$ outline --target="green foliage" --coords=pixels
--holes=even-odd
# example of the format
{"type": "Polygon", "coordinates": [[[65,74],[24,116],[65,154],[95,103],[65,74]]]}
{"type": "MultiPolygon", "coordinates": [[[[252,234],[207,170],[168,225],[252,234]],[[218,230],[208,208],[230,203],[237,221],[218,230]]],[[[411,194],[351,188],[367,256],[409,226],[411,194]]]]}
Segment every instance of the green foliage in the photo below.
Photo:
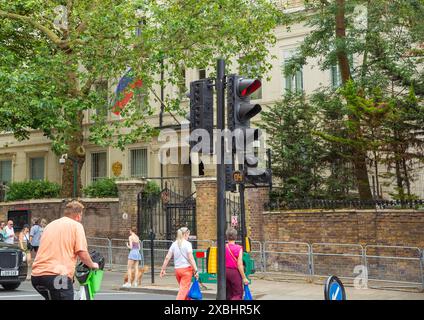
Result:
{"type": "Polygon", "coordinates": [[[153,181],[148,181],[143,191],[143,195],[150,195],[155,196],[160,194],[161,192],[160,186],[155,182],[153,181]]]}
{"type": "Polygon", "coordinates": [[[263,122],[262,126],[270,137],[269,144],[273,151],[273,157],[272,161],[273,167],[273,176],[281,180],[282,187],[279,194],[285,199],[294,199],[305,198],[312,195],[319,196],[322,179],[320,166],[323,150],[318,138],[314,136],[313,131],[317,129],[317,110],[305,100],[304,94],[296,93],[287,93],[282,100],[278,102],[262,113],[262,118],[263,122]]]}
{"type": "Polygon", "coordinates": [[[112,178],[105,178],[97,180],[83,189],[83,194],[88,197],[91,198],[99,198],[118,197],[118,189],[116,184],[116,180],[112,178]]]}
{"type": "Polygon", "coordinates": [[[408,199],[412,197],[410,183],[415,179],[414,175],[424,162],[423,116],[424,78],[424,61],[423,56],[424,26],[421,22],[424,11],[424,1],[377,0],[321,1],[305,1],[306,10],[296,15],[290,23],[302,23],[311,28],[311,32],[306,36],[290,62],[285,64],[284,71],[289,74],[306,64],[311,58],[317,59],[320,69],[329,73],[331,67],[341,65],[340,56],[349,57],[350,81],[344,78],[341,88],[332,88],[320,87],[310,98],[310,103],[320,110],[321,122],[314,134],[319,137],[324,145],[327,168],[331,173],[325,180],[327,185],[333,185],[329,189],[340,195],[358,187],[359,183],[364,186],[360,173],[355,172],[355,164],[364,159],[372,171],[375,179],[384,178],[377,168],[384,164],[390,172],[386,177],[390,176],[396,187],[396,193],[390,195],[397,199],[408,199]],[[344,6],[345,37],[336,36],[336,17],[340,4],[344,6]]]}
{"type": "MultiPolygon", "coordinates": [[[[0,0],[0,130],[12,131],[18,139],[27,139],[31,129],[40,130],[53,141],[53,148],[58,154],[67,152],[72,141],[80,141],[85,110],[110,108],[117,97],[112,94],[119,80],[130,66],[134,77],[143,81],[142,88],[134,89],[134,97],[121,113],[122,121],[110,121],[103,115],[93,116],[89,136],[90,142],[104,146],[109,145],[122,149],[128,144],[143,140],[148,140],[158,133],[147,120],[156,112],[155,106],[149,104],[157,94],[156,89],[160,84],[175,86],[183,81],[180,69],[215,67],[217,57],[224,57],[229,64],[231,59],[240,57],[240,65],[259,65],[258,74],[263,74],[272,67],[269,61],[269,45],[275,43],[274,28],[283,18],[283,14],[269,0],[245,1],[172,0],[167,2],[127,0],[91,0],[75,1],[68,7],[67,22],[61,14],[60,2],[48,2],[37,0],[0,0]],[[108,102],[103,95],[96,92],[96,82],[108,80],[111,89],[108,102]],[[166,76],[163,84],[156,76],[160,72],[162,59],[166,76]]],[[[176,97],[171,90],[166,90],[165,111],[185,113],[181,106],[181,97],[176,97]]]]}
{"type": "Polygon", "coordinates": [[[6,196],[6,200],[9,201],[23,200],[32,199],[55,198],[59,197],[61,186],[58,184],[47,181],[33,180],[22,182],[15,182],[10,184],[6,196]]]}

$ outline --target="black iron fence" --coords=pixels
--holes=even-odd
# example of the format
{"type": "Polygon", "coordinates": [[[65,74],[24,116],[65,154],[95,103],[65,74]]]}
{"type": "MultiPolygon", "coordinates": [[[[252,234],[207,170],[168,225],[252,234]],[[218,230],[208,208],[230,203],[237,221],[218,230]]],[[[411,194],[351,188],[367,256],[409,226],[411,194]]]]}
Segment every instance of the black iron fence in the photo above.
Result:
{"type": "Polygon", "coordinates": [[[278,199],[273,199],[264,205],[264,209],[268,211],[281,210],[313,209],[328,209],[332,210],[339,209],[424,209],[424,200],[365,200],[367,201],[359,200],[332,200],[312,199],[290,200],[289,201],[278,199]]]}
{"type": "Polygon", "coordinates": [[[241,213],[240,200],[238,196],[238,194],[228,194],[225,200],[226,216],[227,228],[230,227],[234,227],[237,231],[238,235],[238,239],[241,240],[241,226],[242,228],[241,213]]]}
{"type": "Polygon", "coordinates": [[[196,235],[196,206],[194,194],[181,194],[174,191],[167,187],[158,192],[148,194],[141,192],[138,196],[138,229],[141,237],[150,239],[152,231],[157,239],[168,240],[175,239],[177,229],[184,226],[188,227],[193,235],[196,235]]]}

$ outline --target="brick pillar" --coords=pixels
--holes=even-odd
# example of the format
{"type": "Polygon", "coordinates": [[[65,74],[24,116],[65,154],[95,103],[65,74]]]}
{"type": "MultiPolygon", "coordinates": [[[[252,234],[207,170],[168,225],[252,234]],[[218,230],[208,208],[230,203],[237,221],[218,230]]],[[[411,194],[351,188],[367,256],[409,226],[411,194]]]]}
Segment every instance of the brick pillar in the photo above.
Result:
{"type": "MultiPolygon", "coordinates": [[[[216,204],[217,200],[217,191],[216,178],[212,177],[207,177],[203,178],[194,178],[193,181],[196,187],[196,218],[197,240],[216,240],[217,232],[217,225],[216,216],[217,208],[216,204]]],[[[198,248],[205,248],[209,246],[200,242],[198,248]]]]}
{"type": "Polygon", "coordinates": [[[138,210],[137,197],[139,193],[143,190],[147,182],[143,180],[129,180],[127,181],[117,181],[116,183],[118,188],[119,204],[119,213],[121,222],[118,230],[119,234],[125,238],[128,237],[130,227],[137,227],[137,218],[138,210]],[[126,216],[126,219],[123,217],[126,216]]]}
{"type": "Polygon", "coordinates": [[[263,228],[264,223],[263,219],[264,205],[265,203],[269,202],[269,188],[247,188],[245,191],[245,198],[246,218],[247,234],[252,240],[259,241],[264,241],[264,237],[263,228]]]}

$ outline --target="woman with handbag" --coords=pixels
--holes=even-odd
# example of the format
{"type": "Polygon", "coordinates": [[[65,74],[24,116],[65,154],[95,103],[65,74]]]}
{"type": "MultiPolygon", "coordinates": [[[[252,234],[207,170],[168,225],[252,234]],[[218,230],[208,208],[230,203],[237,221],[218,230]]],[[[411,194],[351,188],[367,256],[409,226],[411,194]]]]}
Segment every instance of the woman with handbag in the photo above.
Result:
{"type": "Polygon", "coordinates": [[[29,231],[30,231],[29,226],[28,224],[25,224],[22,230],[19,235],[19,245],[22,251],[24,251],[24,252],[26,256],[26,260],[28,268],[28,279],[30,274],[29,270],[31,265],[31,251],[32,247],[31,245],[29,231]]]}
{"type": "Polygon", "coordinates": [[[160,274],[161,279],[166,274],[165,270],[171,258],[174,257],[175,273],[176,278],[179,285],[179,291],[176,300],[187,300],[187,295],[190,289],[191,280],[193,276],[198,280],[198,273],[196,263],[193,256],[192,244],[188,241],[190,233],[190,231],[187,227],[183,227],[177,230],[177,238],[175,242],[173,242],[164,261],[160,274]]]}
{"type": "Polygon", "coordinates": [[[242,259],[243,255],[243,250],[242,246],[235,244],[237,237],[237,230],[233,228],[229,228],[226,232],[226,237],[228,241],[226,245],[226,300],[243,300],[243,284],[248,284],[249,282],[244,272],[243,261],[242,259]]]}

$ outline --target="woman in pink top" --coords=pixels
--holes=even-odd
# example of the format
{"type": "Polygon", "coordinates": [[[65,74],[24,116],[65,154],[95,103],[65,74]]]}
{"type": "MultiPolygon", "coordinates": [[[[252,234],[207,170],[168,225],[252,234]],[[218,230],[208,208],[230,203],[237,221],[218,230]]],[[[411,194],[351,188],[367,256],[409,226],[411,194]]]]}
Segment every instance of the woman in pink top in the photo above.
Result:
{"type": "Polygon", "coordinates": [[[245,275],[244,270],[242,258],[243,256],[243,248],[239,245],[235,244],[237,237],[237,232],[234,228],[230,228],[226,231],[226,235],[228,242],[226,245],[226,300],[243,300],[243,283],[248,285],[248,280],[245,275]]]}

